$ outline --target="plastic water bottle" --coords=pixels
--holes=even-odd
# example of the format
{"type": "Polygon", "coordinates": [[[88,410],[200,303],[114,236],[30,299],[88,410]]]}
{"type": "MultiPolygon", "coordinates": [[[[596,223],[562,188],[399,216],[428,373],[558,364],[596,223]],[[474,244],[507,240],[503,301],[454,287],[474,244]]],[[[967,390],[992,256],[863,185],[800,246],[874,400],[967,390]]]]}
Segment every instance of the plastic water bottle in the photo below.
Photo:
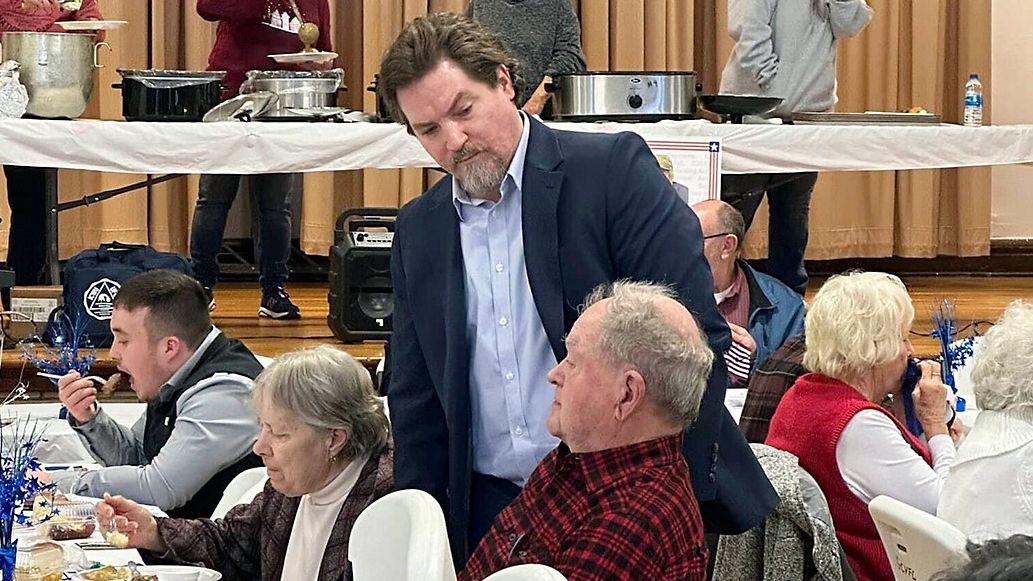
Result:
{"type": "Polygon", "coordinates": [[[983,87],[976,73],[970,73],[968,80],[965,86],[965,94],[963,118],[963,125],[967,127],[978,127],[982,125],[983,109],[983,87]]]}

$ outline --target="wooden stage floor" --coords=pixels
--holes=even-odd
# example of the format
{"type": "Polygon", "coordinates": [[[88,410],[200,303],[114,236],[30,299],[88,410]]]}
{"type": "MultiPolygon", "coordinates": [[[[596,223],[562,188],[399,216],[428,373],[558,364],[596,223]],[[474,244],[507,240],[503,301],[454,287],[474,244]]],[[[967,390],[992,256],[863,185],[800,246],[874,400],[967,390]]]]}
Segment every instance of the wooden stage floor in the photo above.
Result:
{"type": "MultiPolygon", "coordinates": [[[[384,355],[382,341],[347,345],[335,340],[326,323],[328,308],[325,283],[301,283],[289,285],[292,298],[302,310],[301,321],[274,321],[256,316],[261,293],[257,283],[226,283],[215,289],[217,306],[213,314],[214,323],[231,337],[239,338],[257,354],[272,357],[289,350],[326,344],[345,350],[364,362],[370,368],[384,355]]],[[[918,355],[933,356],[938,352],[936,340],[926,335],[932,328],[930,315],[937,299],[954,298],[959,327],[974,321],[992,322],[1009,302],[1017,298],[1033,301],[1033,277],[985,276],[904,277],[911,293],[916,311],[912,340],[918,355]]],[[[10,389],[19,376],[22,365],[20,351],[8,349],[3,355],[0,370],[0,388],[10,389]]],[[[94,371],[102,376],[110,373],[114,366],[106,350],[100,350],[94,371]]],[[[48,398],[49,385],[39,378],[33,378],[34,397],[48,398]]],[[[822,280],[814,280],[808,292],[808,299],[815,293],[822,280]]],[[[979,325],[984,332],[988,325],[979,325]]]]}

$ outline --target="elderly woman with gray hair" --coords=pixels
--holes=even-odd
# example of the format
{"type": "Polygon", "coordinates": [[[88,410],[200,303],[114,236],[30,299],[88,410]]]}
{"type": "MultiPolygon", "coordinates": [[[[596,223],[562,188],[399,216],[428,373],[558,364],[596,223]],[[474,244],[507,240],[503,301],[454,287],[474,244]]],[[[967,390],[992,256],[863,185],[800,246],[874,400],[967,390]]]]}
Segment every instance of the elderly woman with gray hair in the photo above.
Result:
{"type": "Polygon", "coordinates": [[[990,329],[977,345],[971,363],[971,378],[977,406],[981,410],[959,450],[950,475],[946,480],[938,508],[938,516],[953,524],[975,542],[1006,537],[1016,533],[1033,534],[1033,305],[1016,301],[1008,306],[995,326],[990,329]]]}
{"type": "Polygon", "coordinates": [[[915,312],[906,289],[897,277],[876,271],[831,277],[814,296],[805,319],[806,351],[803,364],[811,373],[801,376],[785,395],[772,418],[766,444],[798,456],[800,466],[814,477],[827,499],[838,538],[856,575],[861,581],[892,579],[893,574],[867,505],[875,496],[886,495],[934,514],[943,483],[954,460],[955,450],[945,422],[946,386],[940,381],[938,365],[928,362],[921,363],[922,376],[914,392],[916,414],[928,440],[927,444],[911,435],[890,410],[880,405],[899,389],[912,348],[908,337],[915,312]]]}
{"type": "Polygon", "coordinates": [[[222,520],[153,518],[142,506],[121,497],[108,497],[98,505],[98,519],[104,529],[113,519],[118,530],[128,535],[128,544],[179,561],[201,564],[221,572],[224,580],[300,581],[304,580],[339,581],[353,578],[347,555],[349,535],[355,519],[366,506],[391,491],[393,458],[388,422],[381,401],[375,396],[368,371],[347,354],[327,346],[290,352],[279,356],[255,379],[253,397],[262,428],[254,449],[266,465],[269,478],[265,488],[250,504],[236,506],[222,520]]]}

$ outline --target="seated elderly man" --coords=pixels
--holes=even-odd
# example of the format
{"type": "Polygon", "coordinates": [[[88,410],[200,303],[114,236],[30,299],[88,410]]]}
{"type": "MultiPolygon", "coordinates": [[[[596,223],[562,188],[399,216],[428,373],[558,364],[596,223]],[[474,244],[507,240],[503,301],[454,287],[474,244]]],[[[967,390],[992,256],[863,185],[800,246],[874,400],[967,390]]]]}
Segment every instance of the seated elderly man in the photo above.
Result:
{"type": "Polygon", "coordinates": [[[654,284],[622,281],[593,290],[566,340],[568,355],[547,376],[555,386],[555,399],[546,425],[562,443],[542,460],[517,498],[501,512],[460,575],[463,581],[478,581],[503,568],[522,563],[540,563],[552,566],[572,581],[639,579],[680,581],[706,579],[707,551],[700,514],[690,482],[689,469],[681,452],[683,430],[695,420],[714,357],[691,314],[681,305],[672,289],[654,284]]]}
{"type": "Polygon", "coordinates": [[[140,505],[121,497],[107,497],[97,508],[102,530],[113,522],[129,546],[145,549],[179,562],[200,563],[221,573],[226,581],[350,581],[353,577],[348,555],[350,533],[357,517],[372,502],[390,492],[393,482],[393,454],[388,421],[382,402],[375,395],[369,373],[351,356],[326,345],[279,355],[254,382],[253,402],[263,427],[253,449],[263,460],[269,477],[263,491],[249,503],[233,507],[222,520],[156,518],[140,505]]]}
{"type": "Polygon", "coordinates": [[[725,356],[732,384],[745,384],[757,363],[763,361],[789,339],[803,333],[804,306],[801,297],[787,286],[773,277],[757,272],[739,257],[745,230],[743,216],[731,205],[718,200],[707,200],[691,206],[700,220],[704,241],[704,253],[713,275],[715,300],[732,333],[733,344],[725,356]]]}
{"type": "Polygon", "coordinates": [[[147,404],[146,413],[128,430],[109,417],[97,403],[97,385],[73,371],[58,381],[60,401],[68,408],[68,420],[88,450],[105,468],[80,475],[65,474],[55,479],[62,490],[97,497],[109,492],[161,508],[171,515],[188,518],[210,516],[230,480],[245,469],[262,465],[251,449],[260,429],[257,418],[249,403],[252,383],[263,367],[241,342],[225,337],[210,321],[205,293],[199,282],[184,274],[168,270],[156,270],[137,275],[123,285],[115,298],[111,324],[114,340],[110,353],[139,399],[147,404]]]}
{"type": "Polygon", "coordinates": [[[977,542],[1019,533],[1033,535],[1033,334],[1033,305],[1017,301],[1007,307],[997,324],[989,330],[975,349],[971,365],[971,380],[977,406],[981,411],[963,444],[959,447],[955,462],[945,482],[937,510],[938,516],[953,524],[972,540],[977,542]]]}

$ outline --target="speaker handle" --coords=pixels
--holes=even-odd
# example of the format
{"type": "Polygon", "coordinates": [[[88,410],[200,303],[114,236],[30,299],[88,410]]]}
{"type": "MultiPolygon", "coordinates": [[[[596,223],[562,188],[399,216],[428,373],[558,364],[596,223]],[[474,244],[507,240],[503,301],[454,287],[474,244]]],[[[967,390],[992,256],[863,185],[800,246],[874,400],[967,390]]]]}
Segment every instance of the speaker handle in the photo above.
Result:
{"type": "Polygon", "coordinates": [[[340,214],[335,225],[335,244],[343,239],[345,232],[354,232],[359,228],[382,227],[394,232],[394,219],[398,213],[398,208],[384,207],[362,207],[346,210],[340,214]]]}

